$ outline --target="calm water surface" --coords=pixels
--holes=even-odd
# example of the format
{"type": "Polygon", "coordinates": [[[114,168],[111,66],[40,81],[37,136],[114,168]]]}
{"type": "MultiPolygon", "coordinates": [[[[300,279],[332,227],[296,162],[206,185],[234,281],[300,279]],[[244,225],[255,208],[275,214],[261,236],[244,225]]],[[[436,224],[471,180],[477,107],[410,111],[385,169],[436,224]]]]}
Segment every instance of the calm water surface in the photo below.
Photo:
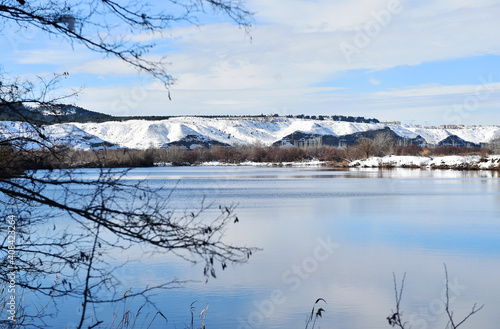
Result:
{"type": "MultiPolygon", "coordinates": [[[[201,267],[191,265],[172,255],[152,254],[118,272],[125,288],[145,286],[175,278],[197,281],[184,284],[184,288],[158,292],[152,299],[169,319],[168,328],[184,328],[190,321],[190,304],[195,301],[195,317],[209,303],[206,328],[230,329],[239,328],[304,328],[306,318],[315,300],[320,297],[329,303],[320,305],[327,311],[318,323],[323,328],[390,328],[386,319],[394,305],[393,272],[400,279],[406,272],[406,281],[402,304],[404,315],[413,328],[445,328],[446,320],[442,299],[444,286],[444,262],[449,271],[451,306],[458,319],[467,313],[475,302],[486,307],[466,323],[463,328],[496,328],[500,322],[500,179],[496,173],[480,172],[407,170],[380,171],[375,169],[342,171],[309,168],[199,167],[133,169],[127,179],[147,179],[151,186],[175,187],[170,203],[173,209],[199,209],[202,198],[214,203],[214,209],[203,213],[209,219],[217,214],[219,204],[227,205],[236,204],[240,222],[231,226],[227,233],[227,240],[234,243],[262,248],[245,265],[231,266],[205,284],[201,267]]],[[[74,328],[71,316],[61,315],[60,322],[74,328]]],[[[142,257],[138,250],[134,255],[115,255],[119,257],[142,257]]],[[[100,309],[98,313],[105,317],[111,311],[100,309]]],[[[156,328],[165,328],[158,320],[156,328]]]]}

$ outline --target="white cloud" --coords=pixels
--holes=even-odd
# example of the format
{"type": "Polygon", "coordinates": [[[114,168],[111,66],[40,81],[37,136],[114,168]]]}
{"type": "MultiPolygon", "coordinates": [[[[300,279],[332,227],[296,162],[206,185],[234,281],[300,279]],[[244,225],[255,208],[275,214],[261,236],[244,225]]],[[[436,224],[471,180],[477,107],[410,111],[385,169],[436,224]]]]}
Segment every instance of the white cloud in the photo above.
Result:
{"type": "MultiPolygon", "coordinates": [[[[181,76],[195,73],[192,77],[198,78],[202,75],[213,82],[220,77],[215,85],[246,84],[242,81],[234,81],[235,76],[240,80],[249,80],[248,85],[282,83],[291,86],[305,86],[319,83],[342,72],[354,69],[379,70],[402,65],[415,65],[426,62],[440,61],[484,54],[500,54],[500,46],[496,41],[496,32],[500,27],[500,5],[493,7],[460,9],[438,16],[432,15],[432,21],[425,17],[413,17],[409,4],[407,9],[394,18],[388,26],[382,28],[377,36],[369,38],[367,46],[357,47],[356,42],[360,32],[342,30],[328,31],[295,31],[285,26],[275,25],[257,25],[252,33],[254,41],[250,42],[242,36],[242,32],[229,25],[220,24],[202,27],[201,31],[194,29],[178,30],[180,51],[173,53],[171,57],[174,71],[181,76]],[[340,48],[341,43],[348,43],[358,48],[349,62],[340,48]]],[[[309,6],[322,13],[321,7],[312,7],[316,2],[308,2],[309,6]]],[[[294,8],[292,4],[284,11],[294,8]]],[[[203,85],[209,85],[204,80],[203,85]]]]}
{"type": "MultiPolygon", "coordinates": [[[[432,84],[402,88],[395,89],[388,91],[377,92],[376,94],[381,96],[396,97],[414,97],[437,96],[447,96],[460,95],[464,97],[471,95],[477,95],[481,98],[488,98],[488,95],[496,94],[500,92],[500,83],[491,81],[491,83],[484,83],[476,85],[444,86],[436,84],[432,84]]],[[[481,81],[488,82],[487,78],[482,78],[481,81]]]]}
{"type": "MultiPolygon", "coordinates": [[[[497,7],[499,3],[495,0],[376,0],[312,0],[308,1],[300,0],[277,0],[273,1],[259,0],[252,0],[249,4],[256,13],[257,19],[273,25],[283,25],[298,31],[306,32],[319,31],[351,30],[364,24],[374,19],[374,14],[396,8],[401,10],[401,16],[424,18],[431,17],[438,17],[461,10],[484,10],[490,7],[497,7]]],[[[399,16],[398,13],[392,16],[399,16]]]]}
{"type": "Polygon", "coordinates": [[[297,31],[307,32],[322,31],[334,31],[340,29],[351,29],[371,19],[372,19],[372,12],[377,12],[387,8],[389,2],[395,0],[342,0],[338,1],[322,0],[307,1],[295,0],[279,0],[275,1],[255,0],[250,3],[256,12],[257,17],[271,24],[285,25],[297,31]]]}
{"type": "MultiPolygon", "coordinates": [[[[374,116],[378,113],[386,113],[397,120],[396,110],[407,109],[409,113],[440,111],[447,106],[474,92],[475,85],[457,86],[424,85],[388,90],[379,93],[351,95],[342,90],[342,80],[336,78],[350,70],[368,70],[365,80],[377,86],[381,82],[370,76],[375,71],[400,66],[440,61],[486,54],[500,54],[497,32],[500,28],[500,5],[492,0],[475,1],[469,0],[401,1],[401,12],[391,15],[390,20],[366,37],[366,23],[377,24],[373,13],[389,9],[390,0],[316,0],[312,1],[286,0],[269,1],[254,0],[249,3],[250,9],[256,11],[257,24],[251,32],[252,39],[242,30],[230,24],[211,24],[206,26],[177,28],[165,34],[165,42],[157,35],[136,37],[155,40],[166,53],[171,64],[168,69],[178,80],[172,91],[174,101],[168,102],[167,92],[143,77],[138,78],[138,86],[89,88],[82,101],[94,109],[112,113],[134,114],[201,113],[218,113],[329,112],[374,116]],[[342,43],[354,46],[356,50],[347,59],[341,48],[342,43]],[[131,97],[136,99],[121,107],[115,104],[131,97]],[[148,97],[139,102],[139,93],[147,90],[148,97]],[[336,84],[325,89],[316,87],[330,84],[335,80],[336,84]]],[[[22,53],[24,63],[56,63],[73,75],[80,73],[121,78],[137,76],[137,70],[117,59],[96,59],[95,55],[76,51],[74,61],[66,51],[48,55],[35,50],[30,53],[22,53]]],[[[495,98],[491,97],[481,106],[497,106],[495,98]]],[[[161,55],[155,54],[150,57],[157,60],[161,55]]]]}
{"type": "Polygon", "coordinates": [[[210,105],[231,105],[229,106],[240,105],[242,101],[238,100],[234,100],[226,99],[228,100],[220,99],[211,99],[207,100],[203,103],[210,105]]]}
{"type": "MultiPolygon", "coordinates": [[[[429,12],[425,18],[422,14],[414,14],[436,6],[427,1],[420,2],[406,1],[402,4],[403,11],[392,19],[377,35],[370,37],[360,48],[359,41],[365,33],[347,29],[348,25],[339,23],[338,18],[354,16],[359,18],[349,20],[354,26],[367,21],[376,22],[370,12],[387,7],[388,0],[371,2],[367,0],[329,2],[321,1],[263,2],[257,0],[251,3],[261,10],[256,18],[266,15],[273,17],[277,25],[257,25],[251,33],[253,41],[241,30],[229,24],[215,24],[199,27],[178,28],[167,35],[174,50],[167,52],[168,59],[172,64],[169,69],[178,79],[179,89],[203,89],[290,88],[305,87],[322,83],[345,71],[356,69],[369,70],[379,70],[404,65],[416,65],[422,63],[486,54],[500,54],[500,46],[497,41],[496,31],[500,29],[500,5],[484,8],[467,1],[458,2],[440,15],[429,12]],[[315,14],[328,16],[330,21],[338,25],[337,29],[290,29],[291,25],[295,26],[308,25],[304,21],[314,21],[315,14]],[[355,50],[347,59],[341,48],[342,43],[352,45],[355,50]],[[303,16],[301,21],[295,16],[303,16]]],[[[138,71],[112,58],[85,62],[68,68],[71,73],[83,73],[117,75],[134,75],[138,71]]],[[[448,5],[448,0],[439,0],[444,3],[448,5]]],[[[448,8],[444,4],[438,7],[448,8]]]]}
{"type": "Polygon", "coordinates": [[[15,59],[17,63],[29,65],[36,65],[40,64],[47,65],[76,65],[81,62],[89,60],[89,54],[79,51],[75,51],[69,48],[61,47],[50,47],[52,48],[37,49],[25,50],[16,52],[16,57],[15,59]]]}
{"type": "Polygon", "coordinates": [[[89,60],[74,64],[67,63],[64,68],[72,74],[90,74],[98,76],[135,76],[139,74],[139,70],[133,66],[119,59],[114,58],[108,59],[99,59],[89,60]]]}

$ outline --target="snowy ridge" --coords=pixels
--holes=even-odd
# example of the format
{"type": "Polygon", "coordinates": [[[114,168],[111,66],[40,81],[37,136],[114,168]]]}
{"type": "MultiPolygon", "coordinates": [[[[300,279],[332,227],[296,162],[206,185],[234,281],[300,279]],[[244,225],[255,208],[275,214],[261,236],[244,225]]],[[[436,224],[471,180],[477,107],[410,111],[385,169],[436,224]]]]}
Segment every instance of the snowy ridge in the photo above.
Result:
{"type": "Polygon", "coordinates": [[[23,138],[29,138],[34,141],[23,144],[23,147],[37,149],[40,144],[51,145],[62,145],[72,147],[76,149],[96,149],[104,147],[111,148],[119,148],[119,146],[115,145],[86,132],[82,130],[75,125],[70,124],[52,125],[42,127],[37,129],[29,124],[22,122],[4,121],[0,123],[0,138],[4,140],[12,140],[14,145],[16,144],[16,139],[23,138]],[[41,133],[45,138],[39,135],[41,133]]]}
{"type": "Polygon", "coordinates": [[[142,149],[152,147],[166,147],[170,143],[179,141],[189,135],[199,136],[200,139],[206,139],[229,145],[250,145],[259,143],[269,146],[281,140],[286,136],[296,132],[325,136],[332,136],[336,137],[374,130],[383,129],[386,125],[378,124],[340,122],[329,120],[309,120],[289,118],[258,119],[260,118],[242,120],[192,117],[180,117],[159,121],[134,121],[79,124],[74,124],[79,128],[102,139],[124,147],[142,149]]]}
{"type": "MultiPolygon", "coordinates": [[[[229,118],[176,117],[165,120],[157,121],[135,120],[119,122],[89,123],[68,123],[45,126],[45,133],[55,139],[79,149],[99,148],[103,146],[137,149],[157,148],[173,146],[194,147],[201,145],[244,145],[261,144],[269,146],[280,142],[293,133],[299,132],[306,136],[313,138],[329,136],[331,140],[337,140],[347,136],[356,136],[372,131],[390,129],[395,135],[408,140],[421,137],[429,144],[438,144],[447,138],[455,136],[467,142],[476,144],[487,143],[493,139],[500,136],[500,126],[467,127],[462,129],[452,129],[424,128],[417,126],[374,123],[359,123],[340,121],[275,117],[229,118]]],[[[0,134],[10,136],[28,133],[29,129],[28,125],[22,123],[5,121],[0,123],[0,134]]]]}

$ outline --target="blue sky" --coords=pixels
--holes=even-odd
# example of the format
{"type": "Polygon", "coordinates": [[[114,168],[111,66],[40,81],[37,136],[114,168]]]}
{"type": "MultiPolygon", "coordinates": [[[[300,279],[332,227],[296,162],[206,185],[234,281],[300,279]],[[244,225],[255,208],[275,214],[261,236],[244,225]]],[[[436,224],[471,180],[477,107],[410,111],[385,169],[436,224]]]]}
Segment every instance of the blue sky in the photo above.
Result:
{"type": "Polygon", "coordinates": [[[34,30],[13,30],[5,27],[0,38],[0,63],[7,74],[27,76],[49,76],[54,72],[69,72],[71,76],[60,84],[62,90],[84,87],[83,94],[71,101],[85,108],[115,115],[250,114],[341,114],[424,124],[500,124],[500,44],[497,39],[500,28],[500,2],[492,0],[247,0],[247,7],[255,13],[254,26],[249,33],[218,17],[206,19],[201,26],[196,27],[185,24],[165,32],[163,37],[142,35],[136,37],[153,40],[157,45],[150,57],[167,56],[170,63],[169,70],[178,80],[171,90],[172,101],[168,100],[167,92],[160,83],[113,58],[104,58],[77,45],[72,47],[63,41],[34,30]]]}

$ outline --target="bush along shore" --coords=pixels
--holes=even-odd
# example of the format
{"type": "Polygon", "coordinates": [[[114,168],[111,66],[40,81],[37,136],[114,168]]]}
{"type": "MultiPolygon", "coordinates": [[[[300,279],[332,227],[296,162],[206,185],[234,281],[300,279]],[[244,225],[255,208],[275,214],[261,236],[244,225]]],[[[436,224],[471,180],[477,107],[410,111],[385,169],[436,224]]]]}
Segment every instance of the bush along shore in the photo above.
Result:
{"type": "MultiPolygon", "coordinates": [[[[432,148],[424,148],[417,146],[400,147],[389,150],[390,152],[363,149],[360,145],[348,147],[344,149],[326,146],[306,148],[292,147],[275,147],[255,146],[199,148],[192,150],[177,148],[137,150],[126,149],[78,150],[70,148],[60,148],[51,152],[32,150],[17,151],[12,148],[0,148],[0,157],[3,163],[12,163],[8,168],[17,168],[19,172],[23,170],[81,168],[105,168],[173,166],[210,165],[300,166],[325,166],[341,168],[419,168],[442,169],[479,170],[500,170],[500,155],[494,155],[491,150],[484,148],[475,148],[444,146],[432,148]]],[[[1,171],[0,176],[15,176],[16,172],[5,172],[1,171]]]]}

